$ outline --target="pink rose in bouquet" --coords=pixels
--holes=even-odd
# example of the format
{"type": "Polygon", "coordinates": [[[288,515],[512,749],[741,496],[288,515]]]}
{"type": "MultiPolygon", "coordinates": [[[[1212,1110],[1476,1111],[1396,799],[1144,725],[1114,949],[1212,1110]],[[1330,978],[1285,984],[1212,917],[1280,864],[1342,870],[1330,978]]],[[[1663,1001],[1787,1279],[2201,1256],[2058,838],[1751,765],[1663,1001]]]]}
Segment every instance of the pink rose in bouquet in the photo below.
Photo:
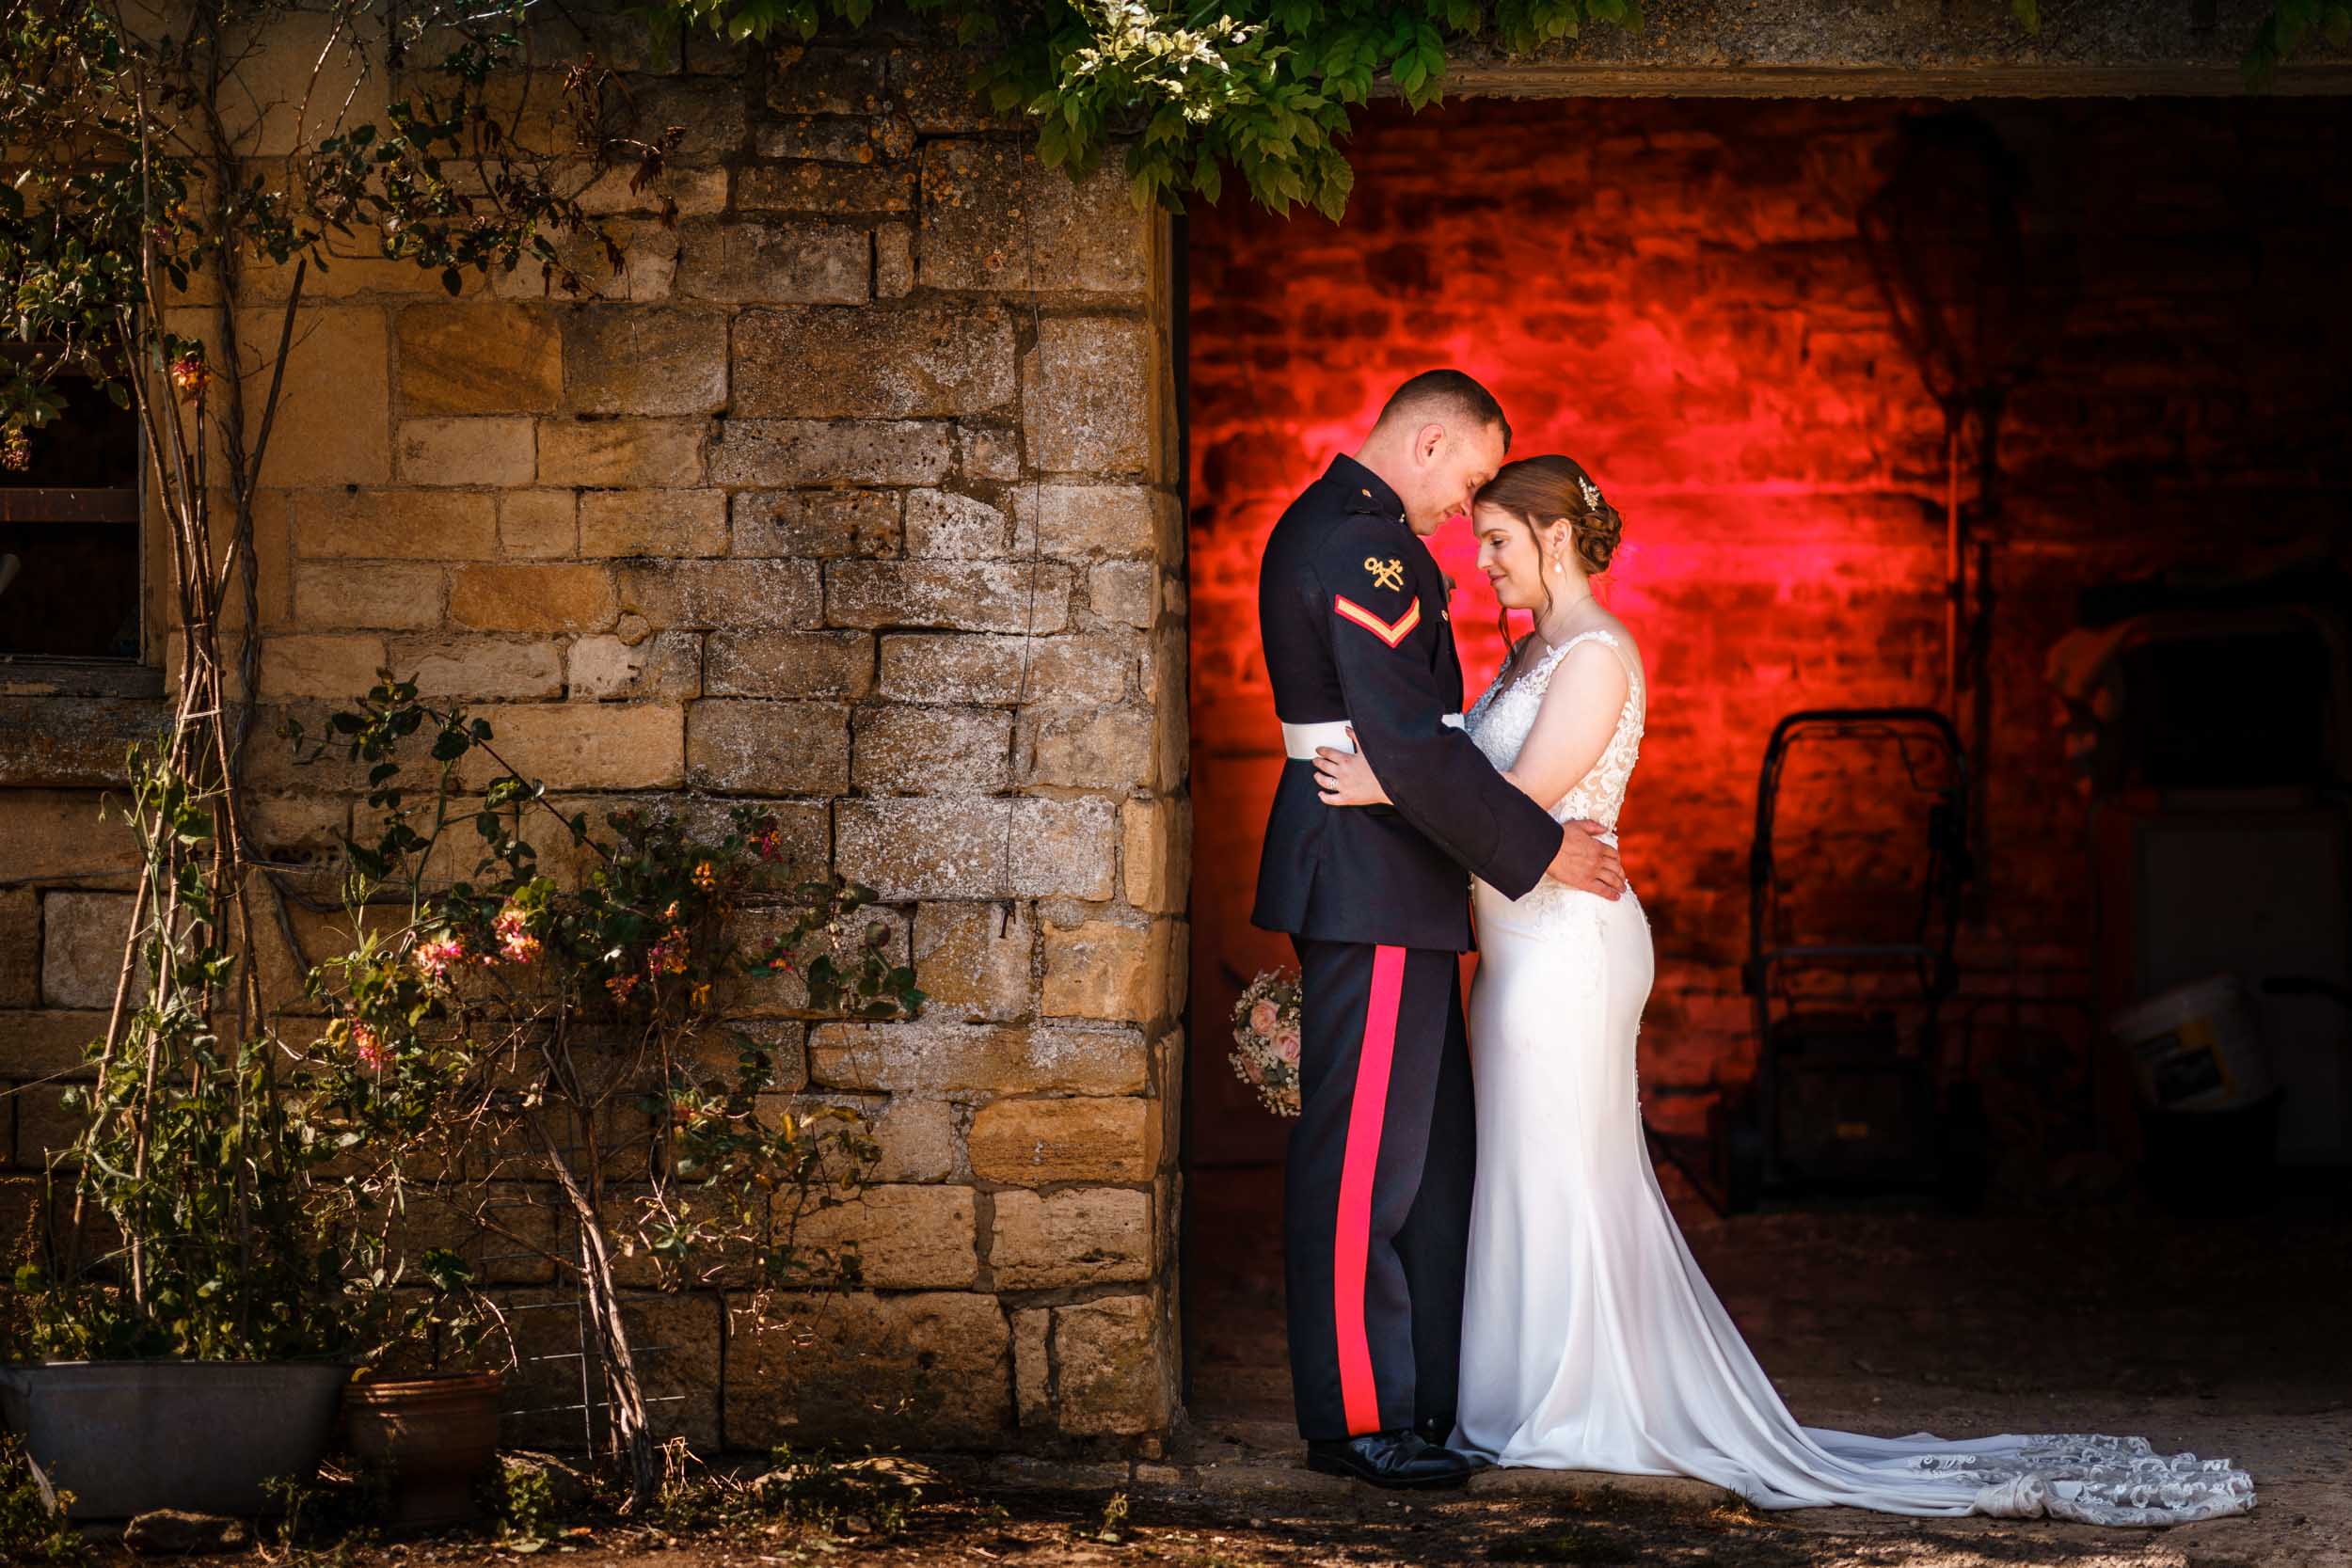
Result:
{"type": "Polygon", "coordinates": [[[1229,1058],[1238,1077],[1257,1093],[1268,1109],[1281,1116],[1297,1116],[1300,1109],[1299,1062],[1301,1050],[1299,980],[1291,971],[1276,970],[1261,973],[1243,992],[1233,1009],[1235,1050],[1229,1058]]]}

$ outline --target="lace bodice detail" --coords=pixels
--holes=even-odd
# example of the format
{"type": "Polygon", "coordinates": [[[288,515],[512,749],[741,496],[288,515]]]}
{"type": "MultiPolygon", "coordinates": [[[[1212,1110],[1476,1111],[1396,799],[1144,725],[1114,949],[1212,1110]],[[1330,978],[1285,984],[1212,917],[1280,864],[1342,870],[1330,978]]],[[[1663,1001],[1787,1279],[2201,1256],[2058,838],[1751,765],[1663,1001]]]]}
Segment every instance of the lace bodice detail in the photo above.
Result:
{"type": "Polygon", "coordinates": [[[1561,822],[1586,818],[1614,831],[1637,758],[1645,719],[1645,687],[1642,673],[1615,634],[1603,627],[1579,633],[1541,656],[1534,665],[1506,686],[1499,675],[1468,712],[1465,722],[1470,736],[1499,770],[1512,768],[1530,734],[1553,672],[1568,651],[1585,641],[1599,641],[1614,650],[1627,668],[1629,689],[1610,740],[1589,772],[1554,805],[1550,816],[1561,822]]]}

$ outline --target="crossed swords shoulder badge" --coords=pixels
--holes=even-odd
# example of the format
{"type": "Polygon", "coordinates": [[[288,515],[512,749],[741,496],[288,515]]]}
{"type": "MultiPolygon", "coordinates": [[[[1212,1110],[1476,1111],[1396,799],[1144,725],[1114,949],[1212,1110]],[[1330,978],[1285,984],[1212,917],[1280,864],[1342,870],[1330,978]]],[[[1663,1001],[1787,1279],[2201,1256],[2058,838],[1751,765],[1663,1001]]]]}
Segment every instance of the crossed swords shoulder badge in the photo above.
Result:
{"type": "Polygon", "coordinates": [[[1372,577],[1376,587],[1400,592],[1405,584],[1404,567],[1401,559],[1393,558],[1384,562],[1376,557],[1367,557],[1363,563],[1365,569],[1372,577]]]}

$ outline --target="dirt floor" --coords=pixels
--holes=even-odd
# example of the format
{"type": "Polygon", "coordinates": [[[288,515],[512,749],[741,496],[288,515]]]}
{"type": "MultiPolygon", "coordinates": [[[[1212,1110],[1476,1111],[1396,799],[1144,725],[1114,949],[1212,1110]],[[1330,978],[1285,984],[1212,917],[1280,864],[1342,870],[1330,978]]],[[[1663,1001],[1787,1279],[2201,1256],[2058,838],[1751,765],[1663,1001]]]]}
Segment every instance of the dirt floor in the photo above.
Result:
{"type": "Polygon", "coordinates": [[[2087,1430],[2146,1434],[2161,1449],[2227,1456],[2254,1474],[2260,1503],[2252,1514],[2164,1530],[1969,1518],[1920,1521],[1833,1508],[1762,1513],[1708,1485],[1681,1479],[1488,1471],[1463,1493],[1410,1500],[1304,1472],[1289,1422],[1274,1255],[1248,1227],[1266,1210],[1264,1172],[1195,1175],[1193,1232],[1222,1243],[1188,1259],[1193,1376],[1184,1439],[1165,1457],[1111,1461],[921,1456],[820,1473],[763,1503],[710,1492],[654,1518],[551,1525],[540,1543],[471,1537],[385,1543],[356,1537],[247,1552],[242,1560],[310,1568],[408,1568],[545,1555],[587,1568],[712,1568],[834,1560],[1060,1568],[1144,1562],[1200,1568],[1323,1568],[1469,1561],[1686,1565],[1690,1568],[1874,1568],[1895,1564],[2172,1568],[2352,1568],[2352,1227],[2340,1202],[2289,1202],[2260,1217],[2179,1222],[2122,1205],[1962,1219],[1918,1212],[1785,1212],[1718,1221],[1693,1201],[1677,1202],[1694,1252],[1801,1421],[1887,1434],[2087,1430]]]}

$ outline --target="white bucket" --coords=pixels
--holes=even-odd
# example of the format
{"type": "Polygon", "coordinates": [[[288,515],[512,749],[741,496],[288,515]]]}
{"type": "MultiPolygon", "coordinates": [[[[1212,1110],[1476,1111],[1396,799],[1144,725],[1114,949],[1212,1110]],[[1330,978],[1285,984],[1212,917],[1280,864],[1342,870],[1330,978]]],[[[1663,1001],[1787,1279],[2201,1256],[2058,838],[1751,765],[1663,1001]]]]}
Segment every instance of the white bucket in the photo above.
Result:
{"type": "Polygon", "coordinates": [[[2271,1078],[2263,1051],[2257,1018],[2238,980],[2226,974],[2173,988],[2111,1015],[2107,1026],[2129,1054],[2143,1101],[2159,1111],[2226,1111],[2249,1104],[2270,1092],[2271,1078]]]}

